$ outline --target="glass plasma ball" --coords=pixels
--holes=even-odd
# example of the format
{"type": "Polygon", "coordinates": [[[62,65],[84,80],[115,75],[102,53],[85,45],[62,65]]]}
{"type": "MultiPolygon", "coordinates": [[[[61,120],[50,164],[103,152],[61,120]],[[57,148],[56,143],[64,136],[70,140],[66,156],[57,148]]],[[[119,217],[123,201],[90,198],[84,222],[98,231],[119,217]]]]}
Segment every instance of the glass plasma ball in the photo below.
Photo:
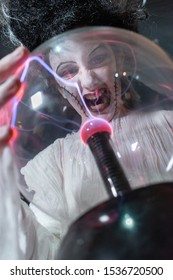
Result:
{"type": "Polygon", "coordinates": [[[132,188],[141,187],[148,184],[166,181],[172,181],[173,150],[172,145],[172,110],[173,88],[172,76],[173,65],[172,61],[166,53],[154,43],[138,34],[120,29],[102,27],[92,28],[79,29],[65,33],[51,39],[38,47],[18,70],[18,74],[22,83],[22,87],[10,105],[12,110],[11,126],[16,130],[15,138],[13,142],[16,158],[20,166],[23,166],[41,151],[58,139],[68,137],[72,134],[79,132],[82,125],[89,119],[103,119],[109,122],[112,130],[111,143],[129,181],[132,188]]]}
{"type": "MultiPolygon", "coordinates": [[[[73,221],[100,202],[108,199],[104,185],[101,180],[99,172],[90,153],[84,138],[81,139],[81,129],[86,122],[92,120],[102,123],[102,119],[109,124],[111,135],[109,142],[132,190],[143,188],[156,184],[172,182],[173,178],[173,63],[169,56],[157,45],[141,35],[121,29],[106,27],[91,27],[73,30],[57,36],[47,41],[33,51],[25,63],[18,69],[17,74],[20,78],[22,85],[16,96],[7,107],[11,113],[11,125],[15,132],[11,143],[18,168],[26,170],[35,157],[39,159],[40,155],[51,145],[57,146],[56,159],[53,163],[58,165],[57,170],[61,170],[64,183],[68,176],[70,184],[69,186],[76,195],[78,185],[81,185],[79,190],[89,201],[89,197],[94,197],[94,189],[96,185],[100,188],[100,197],[93,202],[89,208],[82,208],[81,213],[72,217],[73,221]],[[83,183],[86,190],[81,191],[83,183]],[[93,189],[89,186],[94,184],[93,189]]],[[[23,187],[23,195],[36,207],[55,219],[57,214],[49,209],[44,208],[42,202],[31,197],[27,189],[23,187]]],[[[128,213],[123,220],[128,228],[133,227],[133,222],[128,213]]],[[[45,166],[49,167],[49,158],[45,158],[45,166]]],[[[47,171],[40,169],[38,176],[47,171]]],[[[26,185],[33,185],[27,180],[26,185]]],[[[33,178],[37,184],[37,178],[33,178]]],[[[28,188],[32,192],[32,186],[28,188]]]]}

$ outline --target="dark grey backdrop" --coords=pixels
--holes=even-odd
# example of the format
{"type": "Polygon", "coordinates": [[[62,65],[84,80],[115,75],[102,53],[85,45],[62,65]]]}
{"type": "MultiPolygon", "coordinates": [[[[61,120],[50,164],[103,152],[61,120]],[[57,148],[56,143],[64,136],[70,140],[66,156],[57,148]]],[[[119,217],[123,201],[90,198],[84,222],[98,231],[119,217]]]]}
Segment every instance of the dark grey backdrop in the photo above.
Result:
{"type": "MultiPolygon", "coordinates": [[[[173,0],[148,0],[147,3],[147,7],[149,11],[150,15],[150,17],[148,21],[142,24],[141,23],[140,29],[141,33],[157,43],[164,49],[173,57],[173,0]]],[[[1,58],[6,54],[12,50],[14,49],[14,48],[7,39],[3,38],[3,36],[1,37],[0,46],[0,58],[1,58]]]]}

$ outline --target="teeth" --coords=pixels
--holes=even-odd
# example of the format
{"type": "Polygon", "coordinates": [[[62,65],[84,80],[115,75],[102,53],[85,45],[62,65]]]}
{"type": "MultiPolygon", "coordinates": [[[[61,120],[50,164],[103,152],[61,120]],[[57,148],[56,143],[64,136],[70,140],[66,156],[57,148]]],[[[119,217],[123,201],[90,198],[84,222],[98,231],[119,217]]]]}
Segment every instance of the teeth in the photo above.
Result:
{"type": "Polygon", "coordinates": [[[100,96],[90,95],[85,96],[85,98],[89,100],[94,100],[100,96]]]}
{"type": "Polygon", "coordinates": [[[85,97],[84,95],[85,99],[91,100],[94,100],[98,98],[102,95],[106,93],[108,91],[104,88],[100,88],[102,89],[97,90],[92,94],[87,94],[85,97]]]}
{"type": "Polygon", "coordinates": [[[84,97],[87,107],[93,112],[97,112],[97,113],[102,111],[105,110],[106,107],[110,105],[111,95],[110,91],[106,88],[101,88],[96,90],[92,94],[91,92],[85,95],[84,97]]]}

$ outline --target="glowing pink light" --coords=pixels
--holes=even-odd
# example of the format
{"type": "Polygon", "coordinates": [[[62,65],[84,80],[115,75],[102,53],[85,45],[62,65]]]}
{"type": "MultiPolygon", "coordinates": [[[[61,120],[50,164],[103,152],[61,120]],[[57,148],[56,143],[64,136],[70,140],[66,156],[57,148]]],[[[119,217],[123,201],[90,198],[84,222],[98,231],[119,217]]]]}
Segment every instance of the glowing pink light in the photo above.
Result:
{"type": "Polygon", "coordinates": [[[93,118],[95,119],[91,119],[85,122],[83,126],[81,127],[80,134],[81,139],[84,144],[86,144],[89,138],[95,134],[101,132],[109,132],[107,133],[112,134],[112,128],[108,121],[105,120],[100,118],[93,118]]]}

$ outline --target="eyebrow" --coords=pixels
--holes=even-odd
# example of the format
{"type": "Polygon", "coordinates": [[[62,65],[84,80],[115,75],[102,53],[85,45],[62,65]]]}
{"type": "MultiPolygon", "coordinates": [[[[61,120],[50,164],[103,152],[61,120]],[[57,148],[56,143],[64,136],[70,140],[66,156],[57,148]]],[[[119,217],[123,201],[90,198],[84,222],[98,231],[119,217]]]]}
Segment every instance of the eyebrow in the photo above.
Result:
{"type": "Polygon", "coordinates": [[[57,66],[56,73],[60,67],[65,64],[72,64],[70,63],[75,64],[77,63],[73,61],[64,61],[66,62],[62,62],[57,66]]]}
{"type": "MultiPolygon", "coordinates": [[[[97,49],[101,49],[101,48],[105,49],[105,45],[102,43],[100,44],[93,49],[88,55],[89,56],[91,56],[97,49]]],[[[56,73],[62,65],[67,64],[76,64],[76,62],[72,61],[64,61],[66,62],[62,62],[57,66],[56,73]]]]}
{"type": "Polygon", "coordinates": [[[105,49],[105,45],[102,43],[100,44],[93,49],[89,54],[90,57],[97,49],[103,49],[101,48],[105,49]]]}

